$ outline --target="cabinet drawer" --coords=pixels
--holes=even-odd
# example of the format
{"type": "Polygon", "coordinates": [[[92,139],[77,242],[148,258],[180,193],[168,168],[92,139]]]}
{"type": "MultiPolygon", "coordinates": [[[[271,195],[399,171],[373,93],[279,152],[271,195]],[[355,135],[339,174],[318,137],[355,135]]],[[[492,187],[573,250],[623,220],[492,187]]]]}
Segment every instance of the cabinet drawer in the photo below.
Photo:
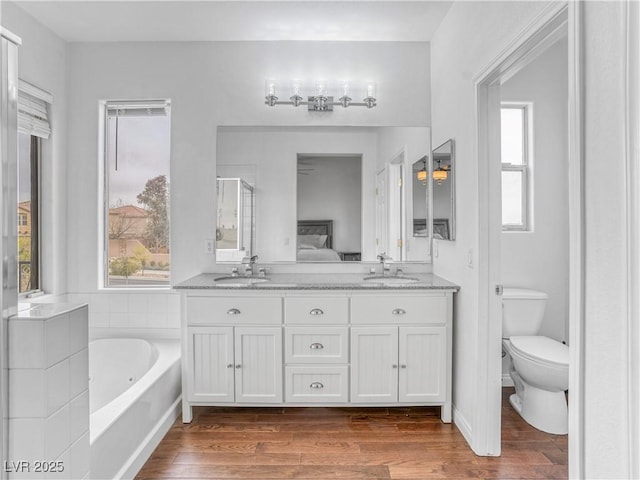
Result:
{"type": "Polygon", "coordinates": [[[307,327],[285,327],[285,361],[288,363],[348,363],[348,327],[325,327],[309,326],[307,327]]]}
{"type": "Polygon", "coordinates": [[[291,297],[285,298],[285,323],[290,324],[348,324],[348,297],[318,297],[291,297]]]}
{"type": "Polygon", "coordinates": [[[389,325],[400,324],[445,324],[450,314],[450,297],[445,294],[440,295],[417,296],[354,296],[351,300],[351,323],[356,324],[385,324],[389,325]]]}
{"type": "Polygon", "coordinates": [[[263,297],[238,296],[234,297],[187,297],[187,324],[282,324],[282,300],[278,297],[263,297]]]}
{"type": "Polygon", "coordinates": [[[286,385],[285,400],[288,402],[303,403],[343,403],[348,401],[348,366],[325,366],[323,367],[286,367],[286,385]]]}

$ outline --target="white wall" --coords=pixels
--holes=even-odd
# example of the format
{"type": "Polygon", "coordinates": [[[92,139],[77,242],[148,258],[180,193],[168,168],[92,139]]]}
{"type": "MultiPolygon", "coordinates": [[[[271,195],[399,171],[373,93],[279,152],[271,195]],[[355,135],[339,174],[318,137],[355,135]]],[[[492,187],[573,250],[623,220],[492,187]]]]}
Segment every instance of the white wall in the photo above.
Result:
{"type": "Polygon", "coordinates": [[[568,121],[568,73],[567,69],[568,47],[566,38],[557,43],[533,62],[501,86],[501,100],[509,102],[531,102],[533,110],[533,140],[531,166],[531,193],[533,229],[529,232],[504,232],[502,236],[502,280],[504,285],[531,288],[543,291],[549,295],[543,323],[540,333],[560,341],[568,339],[569,236],[567,131],[568,121]]]}
{"type": "Polygon", "coordinates": [[[473,436],[474,423],[479,420],[474,411],[476,386],[478,302],[478,276],[473,266],[468,265],[469,255],[476,264],[478,237],[478,197],[475,143],[476,138],[474,77],[500,53],[504,43],[513,38],[537,14],[545,8],[546,2],[455,2],[431,41],[432,140],[434,145],[439,145],[450,138],[454,138],[456,155],[456,242],[438,241],[438,257],[434,259],[434,272],[460,285],[461,289],[455,300],[453,378],[454,419],[473,436]]]}
{"type": "Polygon", "coordinates": [[[43,289],[49,293],[58,294],[66,292],[67,248],[67,105],[67,81],[68,47],[67,43],[14,4],[6,1],[2,3],[2,25],[22,39],[22,44],[19,48],[19,78],[53,94],[54,100],[49,112],[52,133],[49,139],[43,142],[43,154],[41,170],[41,248],[42,256],[41,281],[43,289]]]}
{"type": "Polygon", "coordinates": [[[584,439],[586,455],[585,478],[630,478],[629,467],[631,454],[637,459],[640,453],[630,451],[627,434],[629,422],[627,401],[630,384],[639,380],[629,377],[627,311],[629,302],[628,293],[627,266],[630,262],[628,248],[638,250],[638,245],[626,245],[627,227],[625,164],[625,144],[624,113],[627,106],[625,94],[626,30],[626,2],[584,2],[585,61],[584,150],[585,174],[585,220],[586,238],[584,345],[585,361],[584,373],[585,411],[584,439]]]}

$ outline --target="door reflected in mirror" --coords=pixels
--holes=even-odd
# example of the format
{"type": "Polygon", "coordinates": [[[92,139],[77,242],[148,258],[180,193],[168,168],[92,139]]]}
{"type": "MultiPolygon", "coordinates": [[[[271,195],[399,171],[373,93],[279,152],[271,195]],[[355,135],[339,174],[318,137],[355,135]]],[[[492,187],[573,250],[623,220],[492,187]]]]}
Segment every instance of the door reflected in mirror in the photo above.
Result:
{"type": "Polygon", "coordinates": [[[326,262],[361,261],[361,201],[362,155],[297,154],[297,254],[295,259],[299,262],[326,262]]]}
{"type": "Polygon", "coordinates": [[[443,240],[455,240],[455,149],[454,140],[450,139],[438,147],[433,152],[432,168],[433,202],[433,238],[443,240]]]}

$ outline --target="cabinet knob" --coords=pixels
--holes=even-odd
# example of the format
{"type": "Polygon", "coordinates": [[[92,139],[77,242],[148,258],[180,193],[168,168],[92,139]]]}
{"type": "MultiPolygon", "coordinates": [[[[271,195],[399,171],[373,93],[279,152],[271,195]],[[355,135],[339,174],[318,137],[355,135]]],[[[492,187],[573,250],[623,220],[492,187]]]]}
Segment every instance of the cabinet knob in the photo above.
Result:
{"type": "Polygon", "coordinates": [[[395,315],[403,315],[407,312],[403,309],[401,308],[397,308],[393,310],[392,309],[392,314],[395,315]]]}
{"type": "Polygon", "coordinates": [[[232,364],[227,364],[227,368],[232,368],[235,366],[232,364]]]}
{"type": "Polygon", "coordinates": [[[241,364],[239,364],[235,365],[236,370],[237,369],[240,369],[241,368],[241,364]]]}
{"type": "Polygon", "coordinates": [[[400,366],[401,369],[406,369],[407,367],[408,366],[403,364],[401,365],[400,366]]]}
{"type": "Polygon", "coordinates": [[[320,389],[324,388],[324,385],[320,382],[314,382],[310,384],[310,388],[315,389],[320,389]]]}
{"type": "Polygon", "coordinates": [[[322,309],[318,308],[315,308],[310,311],[310,315],[315,315],[313,316],[319,315],[323,315],[324,313],[322,309]]]}
{"type": "Polygon", "coordinates": [[[324,348],[324,346],[320,343],[313,343],[310,345],[310,349],[315,350],[319,350],[324,348]]]}
{"type": "Polygon", "coordinates": [[[230,308],[227,312],[228,315],[237,315],[241,314],[241,311],[239,309],[233,308],[231,310],[230,308]]]}
{"type": "Polygon", "coordinates": [[[397,369],[398,367],[398,365],[397,364],[393,364],[392,367],[393,369],[397,369]]]}

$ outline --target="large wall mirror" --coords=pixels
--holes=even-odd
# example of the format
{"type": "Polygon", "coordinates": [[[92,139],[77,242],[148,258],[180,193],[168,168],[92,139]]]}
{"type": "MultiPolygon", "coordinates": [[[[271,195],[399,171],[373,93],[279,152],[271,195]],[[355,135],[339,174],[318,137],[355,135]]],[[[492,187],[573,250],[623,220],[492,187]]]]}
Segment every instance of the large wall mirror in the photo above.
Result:
{"type": "Polygon", "coordinates": [[[432,157],[433,197],[433,221],[432,230],[434,239],[447,240],[455,240],[455,144],[452,138],[433,150],[432,157]]]}
{"type": "Polygon", "coordinates": [[[426,219],[428,196],[422,185],[416,193],[411,182],[412,165],[430,153],[430,129],[426,127],[242,127],[222,126],[217,129],[216,175],[243,179],[253,187],[255,195],[255,232],[253,253],[259,255],[259,262],[375,262],[379,253],[389,253],[395,261],[430,261],[428,236],[413,236],[414,208],[426,219]]]}

